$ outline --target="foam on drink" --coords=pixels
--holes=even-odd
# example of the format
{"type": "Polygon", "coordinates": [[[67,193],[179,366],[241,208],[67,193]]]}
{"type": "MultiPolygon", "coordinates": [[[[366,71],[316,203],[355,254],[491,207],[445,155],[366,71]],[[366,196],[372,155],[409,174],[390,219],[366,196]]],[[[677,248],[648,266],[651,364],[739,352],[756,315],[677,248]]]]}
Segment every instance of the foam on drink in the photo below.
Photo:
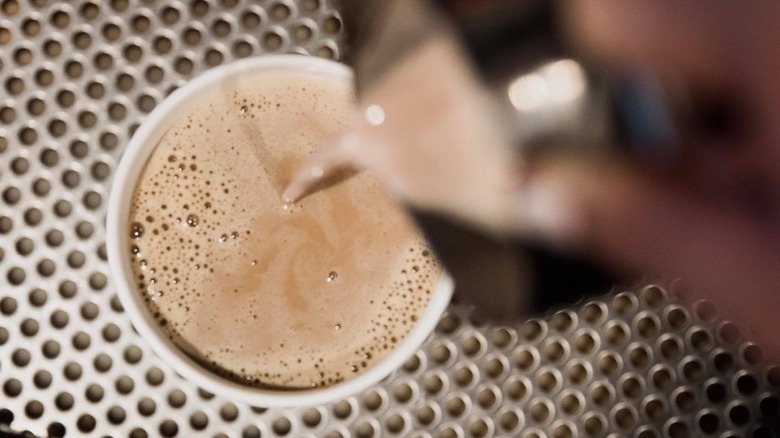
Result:
{"type": "Polygon", "coordinates": [[[428,303],[442,269],[405,214],[369,175],[357,176],[291,206],[282,205],[278,196],[298,164],[319,146],[345,127],[355,99],[347,85],[302,74],[282,74],[247,80],[204,97],[167,132],[150,157],[138,181],[131,203],[129,238],[138,293],[143,294],[151,312],[174,342],[195,360],[218,374],[251,385],[294,389],[333,384],[362,372],[390,352],[410,331],[428,303]]]}

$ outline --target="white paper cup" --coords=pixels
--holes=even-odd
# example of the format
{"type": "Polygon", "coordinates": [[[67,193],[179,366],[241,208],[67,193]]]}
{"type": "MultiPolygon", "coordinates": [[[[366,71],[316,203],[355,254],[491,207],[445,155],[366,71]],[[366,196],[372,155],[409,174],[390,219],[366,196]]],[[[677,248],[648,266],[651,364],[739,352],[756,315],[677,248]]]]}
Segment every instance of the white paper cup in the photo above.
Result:
{"type": "Polygon", "coordinates": [[[195,363],[170,340],[150,313],[134,282],[130,256],[129,225],[130,201],[138,178],[147,160],[158,143],[172,125],[188,114],[194,103],[215,90],[234,86],[243,79],[287,72],[304,73],[338,82],[351,84],[353,77],[350,68],[336,62],[300,55],[277,55],[241,60],[210,70],[178,89],[152,111],[131,139],[116,170],[110,195],[107,219],[107,243],[109,264],[113,280],[123,307],[141,336],[163,360],[181,375],[209,391],[253,406],[274,407],[288,407],[321,404],[357,393],[375,384],[403,364],[432,332],[439,318],[449,303],[453,289],[452,281],[446,274],[442,275],[427,307],[411,331],[389,355],[359,375],[332,386],[290,391],[257,388],[246,386],[224,379],[195,363]]]}

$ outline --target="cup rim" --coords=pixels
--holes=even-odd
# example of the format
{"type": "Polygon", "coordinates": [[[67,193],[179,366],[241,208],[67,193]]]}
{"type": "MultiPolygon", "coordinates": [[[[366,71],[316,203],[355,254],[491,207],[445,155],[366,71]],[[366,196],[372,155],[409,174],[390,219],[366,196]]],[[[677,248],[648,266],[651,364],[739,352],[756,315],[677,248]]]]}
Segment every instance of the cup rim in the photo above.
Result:
{"type": "Polygon", "coordinates": [[[410,332],[391,353],[359,375],[331,386],[299,390],[284,390],[255,388],[225,379],[210,372],[193,361],[169,339],[147,309],[140,295],[134,287],[130,257],[130,243],[128,238],[130,201],[137,180],[149,156],[169,128],[186,112],[191,97],[231,82],[231,79],[250,74],[261,75],[281,71],[294,71],[352,83],[353,75],[350,68],[338,62],[302,55],[273,55],[239,60],[212,69],[191,80],[176,90],[151,112],[132,136],[115,171],[109,196],[106,222],[108,259],[109,267],[119,299],[133,326],[156,354],[178,374],[213,393],[254,406],[271,407],[292,407],[322,404],[355,394],[375,384],[401,366],[419,347],[433,330],[449,303],[454,287],[451,277],[444,271],[431,295],[430,302],[410,332]]]}

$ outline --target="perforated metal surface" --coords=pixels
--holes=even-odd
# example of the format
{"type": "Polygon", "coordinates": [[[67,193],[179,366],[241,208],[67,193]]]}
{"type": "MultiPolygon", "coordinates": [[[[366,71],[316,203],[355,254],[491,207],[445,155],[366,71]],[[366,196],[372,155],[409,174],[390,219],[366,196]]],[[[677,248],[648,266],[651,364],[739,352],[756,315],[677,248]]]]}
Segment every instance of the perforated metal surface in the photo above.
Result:
{"type": "Polygon", "coordinates": [[[735,326],[718,320],[712,307],[703,303],[693,312],[656,286],[609,296],[514,327],[474,326],[464,309],[453,306],[429,340],[404,367],[370,390],[325,407],[265,411],[211,396],[176,375],[154,355],[132,329],[120,306],[108,275],[104,237],[105,204],[112,172],[134,128],[172,89],[206,69],[236,58],[274,52],[297,52],[338,58],[341,25],[334,11],[323,1],[174,0],[74,2],[0,0],[0,305],[0,423],[41,435],[98,436],[419,436],[463,437],[518,436],[534,437],[669,436],[742,436],[769,432],[760,423],[777,415],[780,368],[764,365],[758,347],[743,340],[735,326]]]}

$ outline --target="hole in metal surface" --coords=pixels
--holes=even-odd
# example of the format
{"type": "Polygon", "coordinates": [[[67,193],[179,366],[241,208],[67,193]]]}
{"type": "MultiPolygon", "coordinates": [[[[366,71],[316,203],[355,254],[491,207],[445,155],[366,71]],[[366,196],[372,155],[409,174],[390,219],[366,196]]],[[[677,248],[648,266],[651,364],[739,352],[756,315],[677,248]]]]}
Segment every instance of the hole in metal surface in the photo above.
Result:
{"type": "Polygon", "coordinates": [[[46,358],[51,359],[58,357],[60,353],[61,349],[59,343],[53,340],[48,340],[41,346],[42,353],[46,358]]]}
{"type": "Polygon", "coordinates": [[[664,358],[669,360],[673,360],[679,357],[682,352],[683,345],[681,340],[677,336],[670,335],[669,337],[663,338],[659,344],[659,349],[661,354],[664,358]]]}
{"type": "Polygon", "coordinates": [[[242,438],[260,438],[261,436],[261,432],[257,427],[252,425],[245,428],[242,432],[242,438]]]}
{"type": "Polygon", "coordinates": [[[750,343],[746,343],[748,344],[742,349],[742,357],[747,364],[755,366],[760,364],[763,360],[763,353],[758,345],[750,343]]]}
{"type": "Polygon", "coordinates": [[[596,437],[601,435],[606,428],[606,425],[604,421],[600,416],[596,415],[591,415],[586,417],[583,424],[586,435],[590,437],[596,437]]]}
{"type": "Polygon", "coordinates": [[[527,395],[529,389],[527,384],[522,380],[515,380],[508,383],[507,388],[507,392],[510,398],[514,400],[519,400],[523,398],[527,395]]]}
{"type": "Polygon", "coordinates": [[[167,400],[169,405],[174,408],[181,408],[186,402],[187,398],[185,394],[180,390],[177,389],[172,391],[168,394],[167,400]]]}
{"type": "Polygon", "coordinates": [[[314,428],[318,426],[322,421],[322,415],[318,409],[310,408],[305,411],[302,416],[302,421],[305,426],[309,428],[314,428]]]}
{"type": "Polygon", "coordinates": [[[39,401],[35,400],[30,400],[25,406],[25,414],[28,418],[35,419],[40,418],[44,412],[44,408],[43,404],[39,401]]]}
{"type": "Polygon", "coordinates": [[[38,321],[31,318],[25,318],[20,325],[20,331],[24,336],[29,337],[35,336],[38,332],[40,327],[38,321]]]}
{"type": "Polygon", "coordinates": [[[690,342],[694,349],[702,352],[707,350],[713,346],[713,342],[712,337],[709,332],[703,329],[698,328],[693,330],[690,334],[689,338],[690,342]]]}
{"type": "Polygon", "coordinates": [[[275,419],[272,424],[272,429],[275,434],[284,436],[288,434],[292,430],[292,425],[289,419],[283,416],[280,416],[275,419]]]}
{"type": "Polygon", "coordinates": [[[159,429],[161,436],[166,437],[173,437],[177,435],[179,429],[177,423],[172,420],[165,420],[160,424],[159,429]]]}
{"type": "Polygon", "coordinates": [[[667,321],[672,328],[679,330],[684,328],[688,325],[689,321],[689,316],[686,310],[682,308],[677,306],[673,306],[667,313],[666,317],[667,321]]]}
{"type": "Polygon", "coordinates": [[[533,403],[530,407],[530,413],[531,417],[535,422],[540,423],[546,422],[550,418],[551,414],[551,410],[547,403],[541,401],[533,403]]]}
{"type": "Polygon", "coordinates": [[[59,410],[63,411],[67,411],[71,409],[74,404],[74,398],[70,393],[66,392],[60,392],[55,398],[55,405],[59,410]]]}
{"type": "Polygon", "coordinates": [[[642,293],[642,297],[646,304],[647,304],[651,307],[657,307],[661,306],[665,302],[667,298],[666,293],[662,288],[656,285],[652,285],[643,289],[642,293]]]}
{"type": "Polygon", "coordinates": [[[637,345],[630,349],[628,353],[628,357],[629,361],[633,367],[640,369],[646,368],[650,363],[652,355],[651,351],[649,347],[645,345],[637,345]]]}
{"type": "Polygon", "coordinates": [[[555,363],[560,361],[565,358],[568,346],[565,341],[556,339],[548,343],[544,348],[544,354],[548,360],[555,363]]]}
{"type": "Polygon", "coordinates": [[[734,365],[734,359],[732,355],[724,351],[725,352],[720,352],[714,355],[712,363],[715,369],[722,373],[727,373],[731,371],[734,365]]]}
{"type": "Polygon", "coordinates": [[[50,316],[50,323],[53,327],[57,329],[61,329],[65,327],[69,321],[69,317],[67,313],[59,309],[52,312],[50,316]]]}
{"type": "Polygon", "coordinates": [[[554,371],[547,369],[538,374],[536,380],[541,390],[545,392],[553,392],[561,383],[557,375],[554,371]]]}
{"type": "Polygon", "coordinates": [[[128,394],[132,392],[134,388],[134,381],[128,376],[122,374],[115,382],[115,388],[119,393],[124,395],[128,394]]]}
{"type": "Polygon", "coordinates": [[[113,361],[110,356],[104,353],[99,353],[93,361],[93,365],[96,371],[103,373],[109,371],[113,364],[113,361]]]}
{"type": "Polygon", "coordinates": [[[608,383],[604,382],[600,382],[591,387],[590,395],[595,405],[600,406],[607,406],[614,397],[614,391],[608,383]]]}
{"type": "Polygon", "coordinates": [[[416,410],[415,415],[417,419],[421,424],[426,425],[433,423],[436,418],[436,411],[429,405],[424,405],[416,410]]]}
{"type": "Polygon", "coordinates": [[[653,337],[657,335],[660,329],[660,324],[656,320],[654,316],[646,315],[639,318],[636,323],[636,327],[637,331],[642,337],[649,338],[653,337]]]}
{"type": "Polygon", "coordinates": [[[657,396],[652,396],[644,405],[644,411],[648,418],[657,421],[665,417],[667,412],[666,406],[663,401],[656,397],[657,396]]]}
{"type": "Polygon", "coordinates": [[[693,307],[694,313],[698,318],[704,322],[711,323],[715,321],[718,317],[718,311],[716,307],[712,302],[705,300],[700,300],[695,303],[693,307]]]}
{"type": "Polygon", "coordinates": [[[352,413],[352,406],[347,400],[342,400],[338,402],[333,406],[333,412],[336,417],[341,419],[345,419],[349,417],[352,413]]]}
{"type": "Polygon", "coordinates": [[[274,31],[269,31],[262,37],[262,44],[265,50],[269,52],[273,52],[280,49],[284,41],[281,35],[274,31]]]}
{"type": "Polygon", "coordinates": [[[626,316],[633,314],[636,310],[637,306],[636,299],[632,295],[625,293],[621,293],[614,297],[613,302],[613,306],[616,312],[621,315],[626,316]]]}
{"type": "Polygon", "coordinates": [[[163,382],[164,378],[164,373],[160,368],[156,367],[151,367],[147,372],[145,377],[148,384],[154,386],[158,386],[163,382]]]}
{"type": "Polygon", "coordinates": [[[395,413],[386,418],[385,426],[391,434],[397,434],[404,430],[406,423],[405,419],[399,414],[395,413]]]}
{"type": "Polygon", "coordinates": [[[732,406],[728,411],[729,418],[734,425],[739,426],[744,426],[750,422],[750,408],[742,404],[737,404],[732,406]]]}
{"type": "Polygon", "coordinates": [[[625,342],[628,338],[628,331],[622,323],[614,322],[606,328],[605,334],[607,341],[611,344],[615,345],[619,345],[625,342]]]}
{"type": "Polygon", "coordinates": [[[207,414],[202,411],[195,411],[190,417],[190,426],[194,429],[199,431],[205,429],[208,425],[209,420],[207,414]]]}
{"type": "Polygon", "coordinates": [[[10,297],[5,297],[0,300],[0,313],[7,316],[13,315],[15,313],[18,306],[17,302],[14,298],[10,297]]]}
{"type": "Polygon", "coordinates": [[[655,387],[660,390],[664,390],[669,389],[674,382],[674,374],[668,369],[664,367],[661,367],[651,372],[651,379],[655,387]]]}
{"type": "Polygon", "coordinates": [[[80,365],[75,362],[68,362],[65,367],[63,371],[65,378],[71,381],[77,380],[81,377],[82,373],[82,369],[80,365]]]}
{"type": "MultiPolygon", "coordinates": [[[[30,254],[34,249],[34,244],[32,240],[28,238],[24,237],[17,240],[15,247],[16,251],[19,255],[26,256],[30,254]]],[[[44,294],[43,301],[45,304],[45,292],[39,289],[35,289],[30,295],[30,300],[31,304],[38,306],[42,305],[43,303],[37,305],[33,299],[33,292],[39,291],[44,294]]],[[[39,274],[41,270],[39,266],[39,274]]],[[[0,255],[0,261],[2,258],[0,255]]]]}
{"type": "Polygon", "coordinates": [[[464,365],[455,370],[454,377],[455,382],[460,386],[467,386],[473,382],[475,377],[473,372],[469,366],[464,365]]]}
{"type": "Polygon", "coordinates": [[[569,381],[574,385],[578,385],[590,379],[590,373],[589,369],[583,362],[579,361],[573,361],[569,366],[566,371],[566,375],[569,381]]]}
{"type": "Polygon", "coordinates": [[[399,383],[394,387],[393,391],[393,395],[396,400],[400,403],[406,403],[412,399],[414,392],[410,385],[406,383],[399,383]]]}
{"type": "Polygon", "coordinates": [[[635,425],[637,421],[637,417],[634,411],[627,406],[624,406],[617,409],[614,414],[614,418],[615,422],[620,428],[625,429],[630,429],[635,425]]]}
{"type": "Polygon", "coordinates": [[[674,398],[674,402],[678,409],[683,412],[688,413],[692,412],[696,407],[697,403],[695,395],[691,391],[687,390],[683,390],[678,393],[674,398]]]}
{"type": "Polygon", "coordinates": [[[667,429],[667,433],[670,438],[686,438],[690,437],[690,431],[688,425],[680,421],[675,421],[669,425],[667,429]]]}
{"type": "Polygon", "coordinates": [[[598,361],[598,368],[601,373],[606,376],[614,375],[619,372],[619,370],[621,367],[621,360],[615,353],[609,352],[601,356],[598,361]]]}
{"type": "Polygon", "coordinates": [[[151,398],[145,397],[138,401],[137,408],[139,413],[143,416],[151,416],[155,412],[156,408],[156,403],[151,398]]]}
{"type": "Polygon", "coordinates": [[[696,358],[690,358],[683,363],[682,370],[683,377],[690,382],[694,382],[698,381],[704,377],[704,373],[705,367],[703,363],[700,359],[696,358]]]}
{"type": "Polygon", "coordinates": [[[759,406],[762,416],[768,419],[773,419],[777,418],[780,411],[780,400],[777,396],[773,395],[763,397],[760,401],[759,406]]]}
{"type": "Polygon", "coordinates": [[[471,422],[469,426],[469,430],[470,436],[477,438],[481,438],[487,436],[490,431],[490,427],[486,420],[479,418],[471,422]]]}
{"type": "Polygon", "coordinates": [[[375,432],[374,427],[371,423],[367,422],[361,422],[356,428],[356,436],[359,438],[370,438],[375,436],[375,432]]]}
{"type": "Polygon", "coordinates": [[[729,322],[723,322],[718,328],[718,336],[725,344],[732,345],[736,345],[741,339],[741,334],[739,329],[735,323],[729,322]]]}
{"type": "Polygon", "coordinates": [[[550,322],[551,327],[560,332],[568,332],[575,325],[576,318],[571,312],[567,311],[561,311],[554,314],[550,322]]]}
{"type": "Polygon", "coordinates": [[[6,396],[12,398],[17,397],[22,391],[22,384],[19,380],[14,378],[9,378],[11,379],[6,380],[3,386],[3,391],[6,396]]]}
{"type": "Polygon", "coordinates": [[[723,383],[715,381],[708,384],[705,388],[705,393],[710,402],[717,404],[724,402],[726,400],[728,393],[727,387],[723,383]]]}
{"type": "Polygon", "coordinates": [[[46,179],[42,178],[39,178],[34,181],[32,187],[34,195],[35,194],[42,197],[47,195],[51,191],[51,186],[50,182],[46,179]]]}
{"type": "Polygon", "coordinates": [[[512,338],[512,334],[508,329],[504,328],[497,328],[492,330],[490,334],[490,340],[497,348],[502,349],[510,345],[512,338]]]}
{"type": "Polygon", "coordinates": [[[736,388],[738,392],[744,396],[750,396],[754,394],[758,389],[758,381],[755,376],[747,373],[740,376],[736,379],[736,388]]]}
{"type": "Polygon", "coordinates": [[[103,399],[104,395],[104,390],[100,385],[96,384],[91,384],[87,386],[85,392],[85,396],[87,400],[93,403],[98,403],[103,399]]]}
{"type": "Polygon", "coordinates": [[[711,412],[707,412],[699,417],[697,423],[700,430],[702,432],[705,434],[713,434],[719,430],[720,426],[720,422],[719,417],[715,414],[711,412]]]}
{"type": "Polygon", "coordinates": [[[325,19],[322,26],[324,31],[333,34],[338,33],[341,29],[341,21],[337,16],[332,16],[325,19]]]}
{"type": "Polygon", "coordinates": [[[12,353],[11,358],[12,363],[16,366],[21,368],[26,367],[30,363],[31,359],[31,355],[29,351],[23,348],[18,348],[12,353]]]}
{"type": "Polygon", "coordinates": [[[454,418],[460,417],[466,410],[466,403],[460,396],[455,396],[450,398],[446,403],[445,401],[445,407],[449,415],[454,418]]]}
{"type": "Polygon", "coordinates": [[[110,423],[116,425],[123,423],[126,418],[126,412],[122,407],[118,406],[112,406],[107,413],[107,418],[110,423]]]}
{"type": "Polygon", "coordinates": [[[535,354],[529,348],[525,347],[519,347],[514,354],[514,360],[515,364],[519,369],[527,372],[533,370],[538,364],[538,360],[535,354]]]}
{"type": "Polygon", "coordinates": [[[485,388],[476,393],[476,398],[477,404],[484,409],[489,409],[495,406],[498,400],[497,392],[490,388],[485,388]]]}
{"type": "Polygon", "coordinates": [[[72,338],[72,344],[75,349],[81,351],[86,350],[90,345],[91,341],[91,337],[86,333],[82,331],[78,331],[72,338]]]}

